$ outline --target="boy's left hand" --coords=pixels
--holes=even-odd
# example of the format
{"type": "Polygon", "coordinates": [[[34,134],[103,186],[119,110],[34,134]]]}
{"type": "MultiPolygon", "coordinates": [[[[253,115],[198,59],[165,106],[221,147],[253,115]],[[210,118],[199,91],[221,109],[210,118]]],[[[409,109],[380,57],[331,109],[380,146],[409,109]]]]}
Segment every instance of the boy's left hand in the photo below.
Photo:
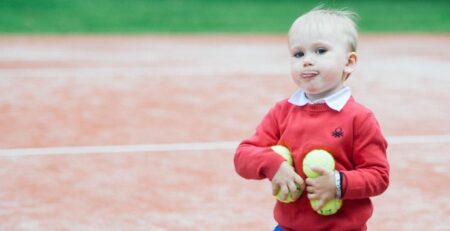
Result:
{"type": "Polygon", "coordinates": [[[315,210],[319,210],[330,200],[336,198],[336,185],[335,180],[334,171],[330,171],[320,167],[312,167],[311,169],[319,174],[319,176],[315,178],[306,178],[306,183],[307,187],[306,187],[308,199],[315,199],[319,200],[319,203],[315,210]]]}

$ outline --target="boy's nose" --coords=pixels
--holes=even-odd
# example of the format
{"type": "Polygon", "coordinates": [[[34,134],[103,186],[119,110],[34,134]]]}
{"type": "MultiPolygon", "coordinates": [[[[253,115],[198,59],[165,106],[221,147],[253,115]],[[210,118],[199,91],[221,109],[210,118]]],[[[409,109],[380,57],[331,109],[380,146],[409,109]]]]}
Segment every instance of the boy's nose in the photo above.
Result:
{"type": "Polygon", "coordinates": [[[303,66],[305,67],[312,66],[314,62],[313,62],[311,54],[305,53],[305,54],[303,58],[303,66]]]}
{"type": "Polygon", "coordinates": [[[313,62],[310,58],[306,57],[305,57],[303,61],[303,66],[305,67],[314,65],[313,64],[313,62]]]}

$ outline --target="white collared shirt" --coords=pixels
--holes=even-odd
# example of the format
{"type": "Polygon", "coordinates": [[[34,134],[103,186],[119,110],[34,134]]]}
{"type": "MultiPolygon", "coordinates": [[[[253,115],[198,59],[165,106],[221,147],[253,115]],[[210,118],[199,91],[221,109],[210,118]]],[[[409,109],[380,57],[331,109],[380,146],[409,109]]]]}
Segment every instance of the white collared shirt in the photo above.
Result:
{"type": "Polygon", "coordinates": [[[342,89],[335,93],[329,96],[313,101],[307,98],[305,92],[301,89],[297,90],[289,99],[288,102],[298,106],[303,106],[307,104],[319,104],[323,103],[327,104],[327,106],[336,111],[341,111],[342,109],[350,98],[351,96],[351,91],[349,87],[346,86],[342,88],[342,89]]]}

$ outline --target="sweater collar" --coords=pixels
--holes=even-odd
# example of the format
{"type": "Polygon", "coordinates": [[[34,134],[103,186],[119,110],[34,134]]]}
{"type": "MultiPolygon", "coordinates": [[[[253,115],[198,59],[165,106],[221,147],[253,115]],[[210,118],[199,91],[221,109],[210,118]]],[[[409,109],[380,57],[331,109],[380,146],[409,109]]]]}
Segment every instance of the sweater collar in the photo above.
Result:
{"type": "Polygon", "coordinates": [[[313,101],[309,100],[306,96],[304,91],[301,89],[297,90],[289,99],[288,101],[293,104],[299,106],[303,106],[307,104],[325,104],[332,109],[336,111],[341,111],[342,109],[350,98],[351,96],[351,92],[350,88],[346,86],[337,92],[329,96],[313,101]]]}

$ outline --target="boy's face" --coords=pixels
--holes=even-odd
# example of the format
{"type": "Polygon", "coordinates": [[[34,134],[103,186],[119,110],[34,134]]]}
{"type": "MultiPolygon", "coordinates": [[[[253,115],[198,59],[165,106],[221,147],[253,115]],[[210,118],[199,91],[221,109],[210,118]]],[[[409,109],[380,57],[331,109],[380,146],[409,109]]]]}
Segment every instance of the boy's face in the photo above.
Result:
{"type": "MultiPolygon", "coordinates": [[[[350,73],[348,68],[349,64],[349,47],[343,36],[333,31],[327,32],[319,32],[297,29],[292,31],[289,36],[289,49],[291,56],[291,74],[294,81],[299,87],[303,89],[310,100],[316,100],[330,95],[336,92],[342,88],[343,83],[350,73]]],[[[356,62],[356,53],[354,57],[356,62]]]]}

